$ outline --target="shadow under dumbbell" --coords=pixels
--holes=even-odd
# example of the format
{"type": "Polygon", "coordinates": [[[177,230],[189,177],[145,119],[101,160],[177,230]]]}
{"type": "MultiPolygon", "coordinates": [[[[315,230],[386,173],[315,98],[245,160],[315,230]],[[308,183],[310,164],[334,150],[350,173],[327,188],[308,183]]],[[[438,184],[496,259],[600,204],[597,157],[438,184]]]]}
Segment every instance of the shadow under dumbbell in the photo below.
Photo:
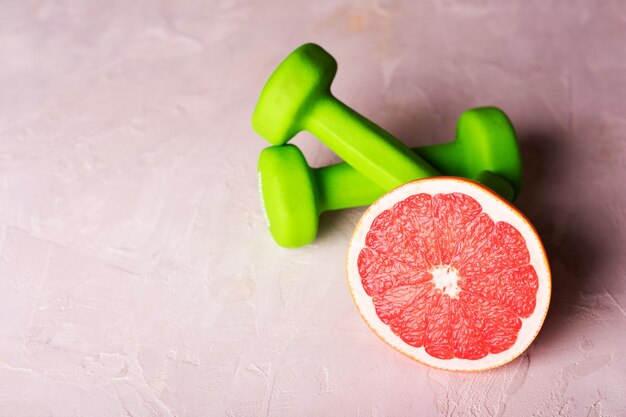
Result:
{"type": "Polygon", "coordinates": [[[523,190],[515,203],[534,225],[543,241],[552,268],[552,297],[548,316],[537,340],[538,345],[556,343],[560,332],[567,330],[568,319],[577,312],[585,294],[602,285],[603,271],[611,270],[608,264],[614,259],[610,243],[606,237],[601,203],[590,207],[589,201],[579,199],[584,187],[577,182],[577,158],[573,153],[572,144],[562,131],[546,129],[518,133],[524,166],[523,190]]]}
{"type": "MultiPolygon", "coordinates": [[[[350,240],[353,232],[360,218],[366,209],[368,207],[357,207],[348,209],[331,211],[322,213],[320,217],[318,235],[316,243],[322,244],[327,239],[333,239],[338,234],[344,238],[346,242],[345,247],[347,251],[347,244],[350,240]]],[[[342,259],[346,255],[342,253],[342,259]]]]}

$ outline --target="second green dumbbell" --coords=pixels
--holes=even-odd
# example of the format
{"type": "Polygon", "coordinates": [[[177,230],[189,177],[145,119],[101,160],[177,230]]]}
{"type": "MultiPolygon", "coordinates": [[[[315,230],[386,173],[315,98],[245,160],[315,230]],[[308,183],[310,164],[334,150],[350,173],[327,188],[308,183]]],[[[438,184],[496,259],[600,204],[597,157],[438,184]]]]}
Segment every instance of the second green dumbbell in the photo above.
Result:
{"type": "MultiPolygon", "coordinates": [[[[284,247],[298,247],[312,242],[317,235],[319,213],[325,211],[368,205],[387,191],[344,162],[319,169],[311,169],[299,149],[293,145],[267,147],[260,155],[258,168],[260,193],[271,233],[277,243],[284,247]]],[[[445,175],[458,176],[473,179],[490,187],[507,199],[512,200],[519,191],[521,179],[521,159],[514,129],[506,115],[500,109],[487,107],[469,110],[463,113],[458,121],[456,139],[452,142],[413,149],[416,153],[445,175]]]]}

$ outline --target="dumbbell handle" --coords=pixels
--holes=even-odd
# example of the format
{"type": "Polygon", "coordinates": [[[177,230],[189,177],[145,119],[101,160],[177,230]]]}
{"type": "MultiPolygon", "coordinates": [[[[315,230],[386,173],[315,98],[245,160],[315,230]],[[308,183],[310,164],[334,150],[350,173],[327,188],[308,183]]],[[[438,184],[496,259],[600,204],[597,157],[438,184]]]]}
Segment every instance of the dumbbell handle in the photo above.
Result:
{"type": "MultiPolygon", "coordinates": [[[[318,203],[320,212],[369,205],[388,191],[379,186],[347,163],[344,162],[312,170],[313,176],[318,192],[318,203]]],[[[447,175],[464,176],[463,167],[462,150],[460,145],[456,142],[445,143],[413,148],[412,151],[447,175]]],[[[484,170],[475,180],[489,187],[511,202],[515,193],[509,183],[497,175],[484,170]]]]}
{"type": "Polygon", "coordinates": [[[405,183],[417,179],[426,178],[439,175],[437,170],[383,129],[354,111],[328,93],[317,98],[304,121],[304,128],[309,131],[359,172],[366,173],[368,177],[381,188],[388,191],[405,183]]]}

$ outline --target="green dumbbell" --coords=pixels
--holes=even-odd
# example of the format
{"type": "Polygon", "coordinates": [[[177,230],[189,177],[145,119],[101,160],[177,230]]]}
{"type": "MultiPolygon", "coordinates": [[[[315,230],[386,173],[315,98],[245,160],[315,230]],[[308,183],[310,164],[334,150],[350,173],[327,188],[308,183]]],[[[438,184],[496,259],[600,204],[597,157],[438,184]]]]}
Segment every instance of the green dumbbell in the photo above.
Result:
{"type": "MultiPolygon", "coordinates": [[[[325,211],[368,205],[387,192],[346,163],[341,163],[311,170],[300,150],[292,145],[268,147],[260,153],[258,168],[260,193],[270,231],[276,242],[282,247],[298,247],[312,242],[317,234],[319,214],[325,211]]],[[[512,200],[519,191],[521,179],[521,159],[514,129],[505,113],[498,109],[486,107],[469,110],[460,115],[457,125],[456,138],[453,142],[422,147],[412,150],[445,174],[473,179],[489,186],[508,200],[512,200]]]]}
{"type": "Polygon", "coordinates": [[[318,45],[305,43],[294,51],[278,66],[264,87],[254,112],[252,122],[253,128],[263,137],[274,145],[283,145],[301,130],[309,131],[348,163],[386,190],[390,190],[409,181],[438,175],[437,171],[429,164],[383,129],[357,113],[335,98],[330,91],[330,86],[337,70],[337,64],[334,58],[318,45]]]}

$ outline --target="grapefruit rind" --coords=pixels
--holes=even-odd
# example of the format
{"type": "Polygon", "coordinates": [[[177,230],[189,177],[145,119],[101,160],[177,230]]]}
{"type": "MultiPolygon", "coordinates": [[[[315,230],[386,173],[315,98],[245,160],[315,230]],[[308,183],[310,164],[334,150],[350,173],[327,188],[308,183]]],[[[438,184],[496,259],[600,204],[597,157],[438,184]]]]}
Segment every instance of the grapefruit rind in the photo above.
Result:
{"type": "Polygon", "coordinates": [[[409,182],[382,196],[365,211],[358,223],[351,239],[347,254],[347,278],[352,297],[359,312],[371,329],[385,342],[403,354],[421,363],[439,369],[459,371],[477,371],[491,369],[508,363],[523,353],[536,337],[546,317],[551,297],[551,275],[547,258],[543,245],[536,231],[528,219],[513,206],[493,192],[477,183],[457,177],[437,177],[409,182]],[[522,318],[522,326],[512,347],[500,353],[491,353],[480,359],[439,359],[428,354],[423,347],[415,347],[406,343],[381,320],[376,312],[371,296],[365,292],[358,269],[358,259],[360,251],[366,247],[365,240],[375,218],[385,210],[413,195],[422,193],[433,195],[444,193],[463,193],[475,199],[482,206],[483,212],[488,214],[494,222],[502,221],[507,222],[516,228],[524,237],[530,257],[529,265],[534,267],[538,277],[538,285],[535,309],[529,318],[522,318]]]}

